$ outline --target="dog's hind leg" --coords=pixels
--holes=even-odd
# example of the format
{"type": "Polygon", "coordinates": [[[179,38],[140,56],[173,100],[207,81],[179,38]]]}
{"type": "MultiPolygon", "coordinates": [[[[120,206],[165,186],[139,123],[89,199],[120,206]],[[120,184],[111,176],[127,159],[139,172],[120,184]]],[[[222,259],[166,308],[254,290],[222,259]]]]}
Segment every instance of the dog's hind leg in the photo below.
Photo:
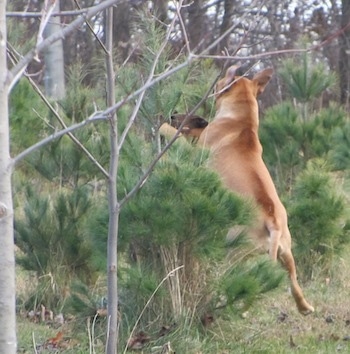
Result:
{"type": "Polygon", "coordinates": [[[302,290],[298,284],[296,270],[294,258],[290,249],[285,249],[279,253],[279,259],[284,267],[285,267],[289,274],[290,279],[291,283],[291,290],[298,309],[303,315],[307,315],[314,312],[314,308],[308,303],[304,297],[302,290]]]}

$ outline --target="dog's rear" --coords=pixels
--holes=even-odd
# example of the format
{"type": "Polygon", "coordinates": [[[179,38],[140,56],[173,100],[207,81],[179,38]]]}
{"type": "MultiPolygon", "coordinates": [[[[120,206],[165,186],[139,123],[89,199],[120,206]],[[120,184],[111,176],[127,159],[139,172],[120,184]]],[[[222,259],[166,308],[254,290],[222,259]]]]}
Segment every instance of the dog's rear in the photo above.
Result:
{"type": "Polygon", "coordinates": [[[236,76],[236,67],[232,67],[227,70],[225,77],[219,81],[216,87],[216,108],[217,112],[215,118],[202,132],[199,139],[199,144],[210,148],[212,153],[211,162],[212,168],[217,171],[228,188],[244,196],[252,198],[256,201],[260,211],[259,220],[252,231],[253,240],[258,244],[263,244],[273,260],[279,259],[289,272],[291,283],[292,292],[298,308],[301,313],[308,314],[314,311],[313,307],[306,301],[297,280],[295,265],[291,249],[291,236],[288,228],[287,213],[279,198],[271,177],[262,159],[262,148],[258,136],[258,128],[259,122],[257,96],[263,92],[273,73],[273,69],[266,69],[254,76],[252,80],[236,76]]]}

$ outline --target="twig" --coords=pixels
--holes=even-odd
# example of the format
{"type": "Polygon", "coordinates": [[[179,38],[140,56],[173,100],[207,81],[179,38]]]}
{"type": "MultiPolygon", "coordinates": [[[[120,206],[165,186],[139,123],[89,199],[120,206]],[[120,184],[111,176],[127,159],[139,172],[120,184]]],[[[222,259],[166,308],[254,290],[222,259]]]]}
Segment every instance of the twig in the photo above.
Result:
{"type": "Polygon", "coordinates": [[[106,352],[107,352],[107,348],[109,340],[110,330],[110,320],[111,322],[110,316],[108,316],[107,321],[107,326],[106,330],[107,334],[106,338],[105,351],[106,352]]]}
{"type": "Polygon", "coordinates": [[[36,347],[36,344],[34,331],[33,330],[32,335],[33,346],[35,354],[38,354],[36,347]]]}
{"type": "MultiPolygon", "coordinates": [[[[121,136],[118,149],[120,151],[122,147],[128,133],[130,129],[136,118],[136,116],[138,112],[144,97],[146,90],[145,90],[140,93],[140,95],[137,101],[131,116],[126,127],[125,128],[121,136]]],[[[149,74],[148,78],[146,81],[145,86],[146,84],[151,82],[154,76],[157,64],[158,64],[160,57],[160,56],[164,50],[167,44],[172,30],[173,30],[175,23],[175,18],[174,18],[169,27],[166,37],[157,53],[149,74]]]]}
{"type": "Polygon", "coordinates": [[[91,116],[83,121],[61,130],[54,133],[35,144],[23,151],[14,158],[12,159],[11,166],[12,167],[35,150],[40,148],[51,142],[52,140],[57,139],[68,133],[72,132],[85,126],[92,123],[100,121],[104,121],[108,119],[108,116],[104,116],[98,115],[95,113],[91,116]]]}
{"type": "Polygon", "coordinates": [[[182,6],[183,1],[180,2],[182,3],[176,4],[175,3],[176,8],[176,12],[179,19],[179,20],[183,35],[184,35],[186,48],[187,48],[187,52],[190,53],[191,51],[190,47],[187,33],[186,28],[181,15],[180,10],[182,6]]]}
{"type": "Polygon", "coordinates": [[[310,50],[316,50],[324,46],[330,42],[334,39],[340,36],[346,32],[350,27],[350,22],[342,28],[337,31],[329,36],[324,40],[320,43],[311,47],[310,50]]]}
{"type": "Polygon", "coordinates": [[[189,112],[187,114],[184,120],[179,127],[177,132],[169,141],[160,153],[156,157],[149,166],[143,175],[128,194],[120,201],[119,206],[120,208],[142,187],[153,170],[156,164],[177,139],[180,134],[182,128],[186,123],[187,119],[200,107],[207,98],[209,94],[212,90],[215,85],[218,77],[212,84],[206,93],[194,108],[189,112]]]}
{"type": "MultiPolygon", "coordinates": [[[[42,17],[42,12],[29,12],[25,11],[19,12],[14,11],[12,12],[6,12],[6,17],[10,17],[29,18],[37,18],[42,17]]],[[[78,16],[84,14],[89,10],[87,9],[83,9],[81,10],[77,10],[65,11],[55,12],[51,13],[51,17],[70,16],[78,16]]]]}
{"type": "MultiPolygon", "coordinates": [[[[103,50],[104,50],[105,54],[109,53],[108,52],[105,46],[101,40],[96,34],[92,26],[88,20],[87,18],[85,21],[85,22],[88,27],[90,31],[93,35],[103,50]]],[[[76,0],[74,0],[75,3],[79,10],[83,10],[82,9],[78,1],[76,0]]]]}
{"type": "MultiPolygon", "coordinates": [[[[61,125],[65,130],[67,127],[63,120],[40,89],[36,83],[32,80],[30,76],[26,75],[27,80],[28,80],[34,89],[49,109],[54,115],[61,125]]],[[[94,157],[85,147],[73,134],[69,132],[67,134],[71,139],[85,154],[92,163],[98,167],[98,168],[107,179],[109,177],[108,173],[102,166],[94,157]]],[[[8,44],[9,50],[10,58],[14,64],[18,62],[14,54],[14,50],[10,44],[8,44]]]]}
{"type": "Polygon", "coordinates": [[[45,0],[43,8],[41,14],[42,14],[40,23],[39,30],[37,36],[37,46],[42,42],[43,38],[43,33],[47,24],[56,5],[56,0],[45,0]],[[49,3],[50,1],[50,5],[49,3]]]}
{"type": "Polygon", "coordinates": [[[93,320],[91,329],[92,345],[92,353],[95,354],[95,345],[94,341],[95,335],[95,330],[96,320],[98,316],[98,314],[96,313],[93,320]]]}
{"type": "Polygon", "coordinates": [[[197,55],[193,54],[193,57],[197,59],[205,59],[203,58],[222,60],[229,60],[227,59],[234,60],[254,60],[266,57],[283,54],[302,53],[309,52],[313,50],[313,48],[308,48],[310,49],[286,49],[267,52],[252,55],[244,56],[235,55],[235,56],[210,55],[202,54],[197,55]]]}
{"type": "Polygon", "coordinates": [[[87,329],[89,341],[89,353],[92,354],[92,340],[91,335],[90,324],[91,326],[90,321],[90,317],[88,317],[87,320],[87,329]]]}
{"type": "Polygon", "coordinates": [[[53,43],[70,35],[75,29],[79,27],[88,19],[94,16],[98,13],[117,3],[122,0],[106,0],[99,3],[98,5],[88,8],[86,12],[85,12],[72,22],[66,27],[61,30],[56,32],[44,40],[34,48],[21,58],[17,65],[10,70],[11,80],[11,84],[13,87],[14,81],[19,79],[18,74],[20,72],[26,67],[37,54],[41,52],[53,43]]]}

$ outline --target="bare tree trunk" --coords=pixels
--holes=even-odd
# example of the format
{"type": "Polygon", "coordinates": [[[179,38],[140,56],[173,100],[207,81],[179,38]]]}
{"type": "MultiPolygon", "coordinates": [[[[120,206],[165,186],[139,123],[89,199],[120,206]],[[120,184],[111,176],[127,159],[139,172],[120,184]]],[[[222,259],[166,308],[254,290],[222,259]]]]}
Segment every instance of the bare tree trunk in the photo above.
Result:
{"type": "Polygon", "coordinates": [[[345,104],[348,110],[350,107],[350,46],[350,29],[348,25],[350,17],[350,4],[349,0],[342,0],[342,9],[341,26],[343,29],[346,25],[348,27],[340,37],[339,68],[340,88],[341,94],[341,103],[345,104]]]}
{"type": "Polygon", "coordinates": [[[164,23],[167,23],[168,15],[168,1],[166,0],[154,0],[153,3],[155,14],[160,21],[164,23]]]}
{"type": "MultiPolygon", "coordinates": [[[[222,23],[220,27],[220,36],[222,36],[232,25],[232,19],[234,14],[234,10],[235,6],[236,6],[235,1],[229,0],[225,0],[224,5],[224,13],[222,23]]],[[[230,44],[230,37],[228,34],[219,44],[219,54],[224,48],[228,48],[230,47],[229,42],[230,44]]]]}
{"type": "Polygon", "coordinates": [[[196,48],[198,53],[199,52],[206,47],[206,42],[205,42],[207,31],[206,32],[207,26],[207,18],[205,14],[204,4],[204,0],[199,0],[195,1],[189,1],[188,8],[187,6],[188,18],[187,31],[190,44],[190,48],[192,49],[196,48]]]}
{"type": "Polygon", "coordinates": [[[115,40],[118,50],[118,57],[120,56],[121,61],[123,61],[128,57],[130,46],[130,29],[132,21],[131,12],[131,5],[129,1],[125,1],[127,2],[122,2],[116,6],[113,10],[114,19],[113,24],[113,32],[115,40]]]}
{"type": "MultiPolygon", "coordinates": [[[[47,49],[45,53],[45,90],[47,95],[53,99],[58,100],[64,98],[65,94],[65,86],[64,63],[63,46],[62,39],[59,39],[50,46],[47,49]]],[[[45,31],[45,37],[48,37],[56,32],[61,30],[60,17],[56,16],[57,17],[51,17],[49,22],[45,31]]],[[[60,12],[60,7],[59,0],[56,1],[54,12],[60,12]]]]}
{"type": "Polygon", "coordinates": [[[12,171],[12,167],[10,155],[9,138],[8,101],[9,77],[9,73],[7,69],[7,58],[6,45],[7,41],[6,22],[6,0],[0,0],[0,100],[0,105],[1,109],[0,118],[0,235],[1,239],[0,256],[0,321],[1,325],[0,336],[0,353],[15,354],[17,349],[16,330],[15,295],[15,267],[13,229],[13,213],[11,177],[12,171]]]}
{"type": "MultiPolygon", "coordinates": [[[[117,243],[119,215],[119,206],[117,198],[117,182],[118,156],[118,149],[117,120],[116,113],[112,113],[110,118],[110,162],[108,186],[109,202],[109,222],[107,260],[108,296],[108,315],[109,323],[107,336],[106,351],[107,354],[114,354],[117,352],[118,332],[118,295],[117,272],[117,243]]],[[[113,65],[113,8],[109,8],[106,13],[106,44],[107,54],[106,58],[107,78],[107,104],[109,107],[115,105],[115,75],[113,65]]]]}

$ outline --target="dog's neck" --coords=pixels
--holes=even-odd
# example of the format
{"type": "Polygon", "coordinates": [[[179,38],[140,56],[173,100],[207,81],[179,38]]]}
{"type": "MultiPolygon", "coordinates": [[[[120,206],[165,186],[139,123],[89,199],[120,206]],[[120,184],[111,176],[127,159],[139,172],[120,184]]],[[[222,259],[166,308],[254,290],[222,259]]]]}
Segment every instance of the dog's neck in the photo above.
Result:
{"type": "Polygon", "coordinates": [[[228,96],[229,97],[223,97],[218,99],[217,104],[217,112],[215,116],[215,120],[222,118],[229,118],[241,123],[244,123],[257,129],[259,124],[259,115],[258,104],[255,98],[250,98],[238,99],[232,100],[232,97],[228,96]]]}

